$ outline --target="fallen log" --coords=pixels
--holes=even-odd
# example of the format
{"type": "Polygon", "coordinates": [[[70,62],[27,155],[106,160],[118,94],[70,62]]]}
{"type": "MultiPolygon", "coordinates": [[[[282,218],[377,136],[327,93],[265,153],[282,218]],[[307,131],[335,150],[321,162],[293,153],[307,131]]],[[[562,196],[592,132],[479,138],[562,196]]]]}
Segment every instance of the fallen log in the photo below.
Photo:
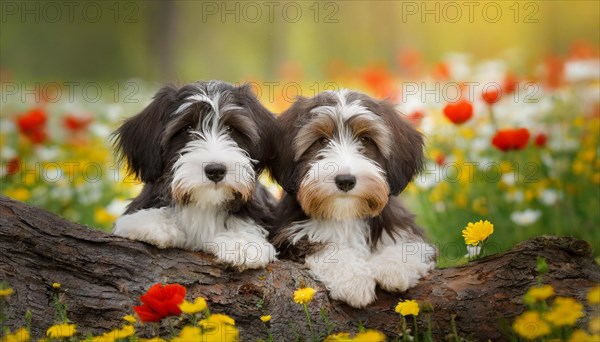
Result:
{"type": "Polygon", "coordinates": [[[8,299],[6,323],[11,330],[23,325],[23,316],[28,308],[32,314],[32,336],[43,337],[46,328],[53,324],[54,308],[50,305],[54,292],[50,284],[59,281],[70,319],[78,324],[79,332],[98,334],[120,326],[124,315],[131,314],[133,305],[139,305],[139,296],[157,282],[183,284],[188,290],[188,299],[204,296],[213,312],[226,313],[235,319],[243,340],[255,341],[266,336],[265,327],[259,320],[260,315],[271,314],[270,326],[276,341],[301,340],[308,334],[303,308],[292,300],[294,289],[308,285],[319,290],[309,307],[315,329],[324,332],[327,326],[319,316],[323,310],[336,331],[356,332],[359,322],[366,327],[380,330],[390,337],[398,337],[400,318],[393,308],[399,299],[415,299],[432,304],[431,324],[435,340],[442,340],[451,334],[451,319],[453,315],[459,335],[475,340],[507,340],[505,328],[525,309],[521,297],[536,281],[536,256],[547,258],[550,271],[544,277],[544,283],[553,285],[557,294],[584,301],[586,292],[600,281],[600,268],[592,258],[591,247],[587,242],[564,237],[540,237],[521,243],[509,251],[481,259],[460,267],[435,270],[416,287],[404,293],[389,293],[378,290],[378,301],[365,309],[355,309],[329,298],[326,291],[301,264],[283,260],[271,264],[266,269],[237,272],[215,264],[212,257],[204,253],[173,249],[162,250],[147,244],[121,238],[68,221],[44,210],[27,205],[2,196],[0,200],[0,280],[6,280],[15,291],[8,299]]]}

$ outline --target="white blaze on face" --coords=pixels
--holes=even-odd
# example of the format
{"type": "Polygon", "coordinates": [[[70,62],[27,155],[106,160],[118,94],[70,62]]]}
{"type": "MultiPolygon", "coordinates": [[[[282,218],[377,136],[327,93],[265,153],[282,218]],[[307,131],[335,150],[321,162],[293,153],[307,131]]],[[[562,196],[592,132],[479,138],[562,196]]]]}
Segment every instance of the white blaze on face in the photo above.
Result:
{"type": "MultiPolygon", "coordinates": [[[[172,191],[175,198],[186,198],[186,202],[192,202],[198,206],[209,206],[218,205],[233,199],[238,194],[245,200],[249,199],[254,188],[255,178],[255,172],[252,165],[253,161],[247,151],[243,150],[231,137],[227,128],[219,123],[220,115],[230,110],[241,108],[230,104],[219,104],[219,100],[227,97],[217,93],[210,98],[204,94],[198,94],[187,98],[192,102],[204,102],[210,105],[211,110],[191,132],[192,138],[180,152],[182,156],[174,163],[173,170],[172,191]],[[223,178],[216,181],[209,179],[206,172],[206,167],[211,164],[219,164],[225,167],[225,173],[223,178]]],[[[180,107],[176,113],[189,107],[185,104],[180,107]]]]}
{"type": "MultiPolygon", "coordinates": [[[[324,146],[319,152],[301,181],[298,196],[299,202],[306,213],[316,218],[340,220],[350,218],[362,218],[376,216],[383,208],[387,202],[389,190],[384,172],[376,162],[365,155],[360,139],[346,122],[350,119],[359,115],[367,118],[375,116],[358,102],[347,103],[344,97],[346,93],[342,92],[337,106],[323,106],[315,108],[313,112],[317,120],[325,115],[324,126],[331,122],[335,123],[332,135],[324,146]],[[355,177],[355,184],[348,190],[341,189],[338,183],[339,176],[355,177]]],[[[307,139],[310,133],[301,133],[307,139]]],[[[297,146],[302,143],[297,139],[297,146]]],[[[329,128],[323,128],[324,132],[329,128]]]]}

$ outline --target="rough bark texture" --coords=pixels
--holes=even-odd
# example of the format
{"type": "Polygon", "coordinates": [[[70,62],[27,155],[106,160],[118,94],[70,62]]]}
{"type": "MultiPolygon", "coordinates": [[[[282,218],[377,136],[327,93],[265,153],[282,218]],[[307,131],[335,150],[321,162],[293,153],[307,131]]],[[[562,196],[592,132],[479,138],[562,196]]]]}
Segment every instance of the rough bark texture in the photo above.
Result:
{"type": "Polygon", "coordinates": [[[302,341],[307,331],[303,308],[292,301],[294,289],[303,286],[312,286],[319,291],[309,306],[313,322],[319,331],[325,331],[325,325],[319,315],[320,308],[324,310],[337,331],[355,331],[359,322],[369,328],[379,329],[391,337],[397,337],[400,319],[393,309],[399,298],[414,299],[432,303],[431,323],[437,341],[444,339],[451,333],[451,315],[456,315],[455,320],[459,335],[477,340],[506,340],[505,329],[524,308],[521,297],[536,280],[536,256],[544,256],[549,262],[549,272],[543,281],[554,286],[558,294],[583,300],[588,289],[600,282],[600,269],[591,256],[591,247],[588,243],[568,238],[542,237],[524,242],[507,252],[482,259],[461,267],[436,270],[416,287],[400,295],[378,291],[378,301],[366,309],[358,310],[328,298],[326,290],[314,280],[302,265],[287,261],[277,261],[264,270],[256,270],[239,273],[214,264],[212,257],[202,253],[173,249],[162,250],[147,244],[128,240],[70,222],[45,211],[2,197],[0,201],[0,279],[5,279],[16,292],[8,298],[8,326],[12,329],[23,324],[25,310],[30,309],[33,315],[32,332],[35,337],[43,336],[45,328],[52,324],[54,309],[50,304],[53,293],[50,283],[59,282],[67,305],[69,318],[78,324],[79,332],[96,334],[119,326],[122,322],[121,317],[132,312],[132,306],[139,304],[139,296],[155,283],[180,283],[188,289],[188,300],[200,295],[206,298],[212,311],[226,313],[234,317],[244,342],[266,337],[264,325],[258,319],[263,314],[272,314],[271,329],[277,341],[295,340],[297,334],[302,341]]]}

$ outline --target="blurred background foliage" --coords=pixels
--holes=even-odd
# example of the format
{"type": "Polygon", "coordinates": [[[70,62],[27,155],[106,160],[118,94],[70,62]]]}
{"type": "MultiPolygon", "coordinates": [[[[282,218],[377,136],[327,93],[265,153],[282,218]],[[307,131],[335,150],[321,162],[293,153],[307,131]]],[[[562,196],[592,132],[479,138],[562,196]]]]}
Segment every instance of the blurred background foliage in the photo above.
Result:
{"type": "Polygon", "coordinates": [[[310,97],[321,90],[345,87],[361,90],[380,98],[389,98],[426,135],[428,163],[425,171],[402,195],[441,252],[441,266],[463,262],[466,251],[460,231],[469,222],[488,219],[497,226],[485,253],[499,252],[526,238],[543,234],[573,235],[591,242],[597,252],[600,248],[600,66],[598,50],[600,44],[599,1],[482,1],[460,2],[430,1],[244,1],[106,1],[70,2],[5,1],[1,2],[0,69],[2,99],[0,110],[0,185],[3,194],[48,209],[77,222],[107,230],[141,186],[135,179],[126,178],[122,165],[115,165],[109,135],[123,120],[145,107],[158,87],[168,81],[179,85],[196,80],[218,79],[236,83],[251,81],[258,87],[260,101],[276,113],[285,110],[299,93],[310,97]],[[446,112],[450,95],[440,89],[463,87],[466,82],[477,82],[473,98],[467,98],[472,107],[464,123],[446,112]],[[493,143],[498,133],[519,128],[527,130],[528,138],[507,152],[500,148],[511,140],[493,143]],[[485,98],[482,85],[490,82],[502,85],[504,95],[497,99],[485,98]],[[93,102],[81,87],[91,86],[93,102]],[[96,100],[93,94],[96,88],[104,93],[96,100]],[[273,96],[266,95],[272,85],[273,96]]]}
{"type": "Polygon", "coordinates": [[[109,82],[132,78],[162,82],[169,81],[187,82],[199,79],[221,79],[235,82],[250,77],[266,80],[280,80],[281,66],[292,61],[307,80],[328,80],[327,71],[334,61],[342,61],[353,68],[375,63],[388,65],[399,71],[397,60],[399,51],[409,48],[419,51],[428,65],[434,63],[444,54],[450,51],[468,52],[478,59],[505,57],[518,60],[523,70],[541,56],[566,52],[575,40],[598,42],[599,1],[493,1],[455,2],[459,6],[449,6],[447,1],[294,1],[284,2],[202,1],[100,1],[86,7],[86,2],[69,1],[70,6],[60,5],[57,10],[43,2],[4,1],[0,44],[3,71],[14,79],[35,81],[88,80],[109,82]]]}

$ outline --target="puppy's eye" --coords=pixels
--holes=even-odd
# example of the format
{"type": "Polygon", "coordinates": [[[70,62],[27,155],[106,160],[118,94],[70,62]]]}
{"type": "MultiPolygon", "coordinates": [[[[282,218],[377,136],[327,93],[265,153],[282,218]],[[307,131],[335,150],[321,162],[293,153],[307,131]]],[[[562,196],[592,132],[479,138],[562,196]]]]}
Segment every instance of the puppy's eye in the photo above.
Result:
{"type": "Polygon", "coordinates": [[[324,137],[323,137],[322,138],[321,137],[319,141],[322,145],[326,145],[328,144],[330,140],[328,138],[324,137]]]}
{"type": "Polygon", "coordinates": [[[225,126],[224,129],[225,133],[230,134],[234,131],[234,128],[230,126],[225,126]]]}
{"type": "Polygon", "coordinates": [[[372,141],[371,138],[364,136],[363,136],[359,138],[360,144],[364,146],[365,146],[369,145],[372,141]]]}

